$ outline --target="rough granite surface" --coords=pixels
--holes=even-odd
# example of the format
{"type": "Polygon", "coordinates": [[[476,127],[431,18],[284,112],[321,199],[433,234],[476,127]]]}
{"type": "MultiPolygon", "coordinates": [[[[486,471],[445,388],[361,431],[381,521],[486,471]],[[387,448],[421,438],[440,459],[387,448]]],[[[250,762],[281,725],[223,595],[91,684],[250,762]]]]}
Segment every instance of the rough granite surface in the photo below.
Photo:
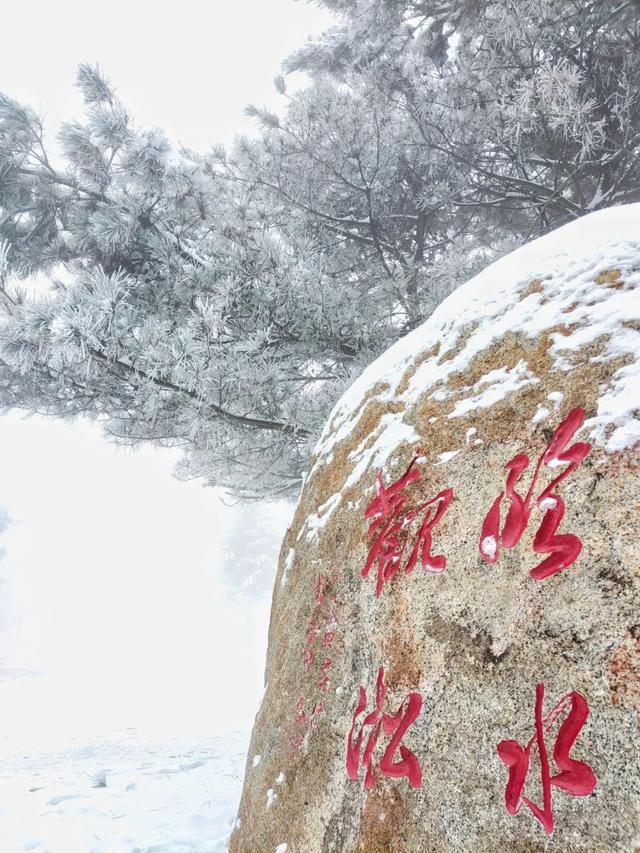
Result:
{"type": "MultiPolygon", "coordinates": [[[[230,853],[482,853],[552,851],[567,853],[638,853],[640,844],[640,204],[589,216],[513,253],[455,292],[423,325],[372,365],[337,405],[320,440],[291,526],[285,537],[273,597],[264,697],[255,722],[238,819],[230,840],[230,853]],[[536,507],[521,541],[491,565],[481,558],[478,547],[483,519],[505,482],[505,464],[520,452],[533,459],[517,488],[526,492],[534,465],[558,424],[574,406],[584,408],[587,420],[575,439],[593,443],[589,456],[559,487],[567,509],[558,532],[579,535],[584,547],[574,564],[541,582],[528,575],[540,560],[531,543],[545,512],[536,507]],[[507,770],[495,752],[499,741],[512,738],[525,745],[534,731],[535,690],[544,681],[546,711],[572,689],[586,698],[590,712],[571,755],[590,764],[598,780],[593,794],[579,798],[553,788],[554,834],[549,837],[524,804],[514,817],[504,807],[507,770]],[[453,502],[433,532],[433,552],[448,557],[445,572],[399,572],[376,598],[374,571],[366,580],[360,575],[369,551],[364,510],[375,494],[376,472],[381,469],[388,485],[404,472],[417,446],[421,447],[420,479],[406,491],[416,500],[430,498],[446,487],[454,490],[453,502]],[[423,696],[423,710],[402,741],[419,759],[424,777],[420,789],[377,772],[376,785],[368,791],[346,773],[346,744],[361,685],[372,709],[377,669],[383,665],[388,692],[384,710],[394,712],[412,690],[423,696]]],[[[535,803],[541,803],[540,768],[534,758],[526,792],[535,803]]],[[[558,472],[544,468],[541,488],[558,472]]],[[[551,766],[554,737],[546,740],[551,766]]]]}

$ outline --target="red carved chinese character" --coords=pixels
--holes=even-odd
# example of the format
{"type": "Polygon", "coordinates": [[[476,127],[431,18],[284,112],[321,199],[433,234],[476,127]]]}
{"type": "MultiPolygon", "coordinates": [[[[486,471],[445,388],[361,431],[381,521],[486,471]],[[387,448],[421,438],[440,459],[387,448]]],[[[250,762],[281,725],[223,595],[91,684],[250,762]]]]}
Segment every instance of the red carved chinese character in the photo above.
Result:
{"type": "Polygon", "coordinates": [[[308,716],[305,710],[305,703],[306,701],[304,696],[300,696],[296,704],[296,713],[293,724],[294,726],[294,732],[290,739],[290,750],[292,753],[300,749],[304,741],[305,734],[304,729],[308,720],[308,716]]]}
{"type": "Polygon", "coordinates": [[[305,672],[308,672],[314,660],[316,653],[312,648],[312,645],[316,636],[319,632],[315,621],[311,618],[307,631],[307,637],[303,651],[303,656],[302,656],[305,672]]]}
{"type": "Polygon", "coordinates": [[[406,777],[411,787],[418,788],[422,785],[422,771],[417,757],[401,743],[405,733],[421,712],[422,696],[418,693],[410,693],[408,698],[399,708],[395,715],[387,715],[382,712],[382,708],[386,694],[386,688],[384,684],[384,668],[380,667],[377,678],[375,708],[366,715],[354,740],[354,733],[357,719],[365,711],[367,703],[366,693],[363,687],[359,687],[359,700],[353,715],[352,725],[348,735],[346,767],[349,778],[357,782],[361,763],[366,767],[364,786],[366,790],[375,786],[375,778],[373,766],[373,755],[381,730],[391,739],[379,763],[379,769],[382,775],[393,778],[406,777]],[[362,755],[362,745],[365,727],[372,729],[362,755]],[[395,754],[398,747],[401,757],[399,761],[394,761],[395,754]]]}
{"type": "Polygon", "coordinates": [[[330,678],[328,674],[329,669],[332,667],[332,659],[327,657],[320,666],[319,671],[319,680],[318,685],[322,691],[327,692],[330,682],[330,678]]]}
{"type": "Polygon", "coordinates": [[[508,472],[505,490],[498,495],[483,522],[479,548],[482,558],[489,563],[494,563],[498,559],[501,545],[505,548],[512,548],[518,543],[530,520],[534,494],[542,467],[554,468],[563,465],[568,465],[540,494],[536,501],[537,505],[545,514],[533,542],[534,553],[549,555],[528,574],[536,580],[543,580],[554,575],[575,562],[582,549],[582,541],[572,533],[555,535],[564,515],[565,503],[555,491],[556,487],[579,466],[591,450],[591,445],[586,442],[576,442],[571,447],[567,446],[584,421],[584,409],[574,408],[556,429],[546,449],[539,458],[527,493],[524,499],[516,490],[516,485],[531,462],[526,454],[518,454],[505,465],[508,472]],[[500,534],[500,512],[502,502],[505,496],[509,499],[510,505],[500,534]]]}
{"type": "Polygon", "coordinates": [[[365,518],[372,518],[368,530],[368,539],[374,539],[361,575],[366,578],[374,564],[377,564],[376,596],[380,595],[385,582],[390,581],[400,569],[407,544],[407,526],[423,511],[424,517],[418,530],[415,541],[405,567],[405,574],[414,570],[419,558],[423,568],[429,571],[440,573],[446,568],[446,556],[431,554],[432,531],[441,519],[453,499],[453,489],[446,489],[413,510],[404,511],[408,498],[403,490],[420,477],[420,471],[414,466],[420,454],[416,453],[404,474],[396,482],[386,487],[381,472],[377,474],[376,496],[365,509],[365,518]]]}
{"type": "Polygon", "coordinates": [[[524,802],[549,835],[554,831],[554,820],[552,809],[552,785],[573,796],[587,796],[595,789],[596,777],[589,765],[570,757],[571,750],[589,714],[587,702],[582,695],[574,691],[565,695],[547,716],[543,717],[544,684],[540,683],[536,688],[535,723],[536,731],[524,749],[516,740],[504,740],[497,747],[498,757],[510,769],[505,792],[505,804],[509,813],[514,816],[524,802]],[[543,804],[541,809],[523,794],[530,767],[530,756],[535,744],[538,748],[541,772],[543,804]],[[570,706],[570,710],[559,729],[553,750],[553,760],[560,772],[551,775],[548,756],[543,735],[548,734],[557,720],[570,706]]]}
{"type": "Polygon", "coordinates": [[[320,574],[317,579],[316,583],[315,592],[314,602],[316,606],[321,606],[324,602],[324,595],[327,583],[327,576],[320,574]]]}
{"type": "Polygon", "coordinates": [[[317,724],[318,717],[326,708],[326,700],[322,699],[319,703],[315,703],[313,708],[312,715],[313,719],[313,724],[317,724]]]}

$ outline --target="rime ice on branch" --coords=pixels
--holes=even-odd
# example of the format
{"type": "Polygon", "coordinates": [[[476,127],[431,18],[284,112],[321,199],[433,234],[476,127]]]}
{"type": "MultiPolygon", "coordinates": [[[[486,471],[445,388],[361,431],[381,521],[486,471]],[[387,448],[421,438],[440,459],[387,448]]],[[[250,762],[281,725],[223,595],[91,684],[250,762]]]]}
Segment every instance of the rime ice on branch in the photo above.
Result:
{"type": "Polygon", "coordinates": [[[381,731],[390,739],[377,768],[383,776],[394,778],[407,777],[410,787],[419,788],[422,783],[422,771],[417,757],[401,743],[405,733],[419,715],[422,707],[422,696],[418,693],[412,692],[394,715],[386,715],[382,711],[387,689],[384,683],[384,668],[380,667],[377,678],[376,691],[376,704],[373,710],[366,715],[354,740],[354,735],[357,719],[365,711],[367,704],[366,690],[361,686],[359,690],[359,700],[353,715],[352,724],[348,735],[346,767],[349,778],[357,782],[361,763],[366,767],[364,786],[367,790],[375,786],[375,776],[373,762],[373,756],[381,731]],[[362,745],[365,727],[371,729],[362,755],[362,745]],[[394,761],[395,752],[399,748],[401,757],[400,761],[394,761]]]}
{"type": "Polygon", "coordinates": [[[577,442],[567,449],[568,444],[584,421],[584,409],[575,407],[556,429],[546,449],[539,458],[527,493],[524,499],[516,490],[516,485],[531,462],[526,454],[518,454],[505,465],[508,473],[505,490],[498,495],[484,520],[479,545],[480,554],[487,563],[494,563],[498,559],[501,545],[505,548],[512,548],[518,543],[528,525],[532,510],[533,498],[542,467],[554,468],[563,465],[568,465],[540,494],[536,501],[537,506],[546,513],[534,537],[533,549],[536,554],[549,554],[540,564],[530,571],[530,577],[542,581],[574,563],[582,549],[582,541],[573,534],[555,534],[565,513],[565,503],[555,490],[582,462],[591,450],[591,443],[577,442]],[[509,499],[510,505],[500,534],[500,508],[505,495],[509,499]]]}
{"type": "Polygon", "coordinates": [[[415,466],[420,454],[417,450],[404,474],[390,486],[386,486],[381,471],[377,473],[376,496],[365,509],[365,518],[371,519],[368,530],[368,538],[373,540],[362,574],[366,578],[374,564],[377,564],[376,596],[380,596],[384,583],[392,579],[400,569],[408,543],[409,526],[414,519],[425,512],[404,569],[406,574],[414,570],[419,558],[423,568],[431,572],[442,573],[447,563],[445,555],[435,555],[431,553],[432,531],[447,510],[453,498],[453,489],[442,490],[438,495],[410,510],[405,510],[408,498],[404,490],[419,479],[421,471],[415,466]]]}
{"type": "Polygon", "coordinates": [[[524,802],[549,835],[554,831],[554,819],[552,809],[552,785],[573,796],[587,796],[594,790],[597,780],[590,766],[583,762],[570,758],[570,752],[589,714],[587,702],[582,695],[574,691],[565,695],[550,713],[543,717],[544,683],[539,683],[536,688],[535,723],[536,732],[524,748],[515,740],[503,740],[497,747],[498,757],[510,769],[505,794],[505,805],[510,815],[515,815],[524,802]],[[537,746],[539,753],[543,801],[542,809],[523,794],[529,771],[532,750],[537,746]],[[552,777],[544,737],[570,705],[570,710],[559,729],[553,749],[553,761],[560,770],[552,777]]]}

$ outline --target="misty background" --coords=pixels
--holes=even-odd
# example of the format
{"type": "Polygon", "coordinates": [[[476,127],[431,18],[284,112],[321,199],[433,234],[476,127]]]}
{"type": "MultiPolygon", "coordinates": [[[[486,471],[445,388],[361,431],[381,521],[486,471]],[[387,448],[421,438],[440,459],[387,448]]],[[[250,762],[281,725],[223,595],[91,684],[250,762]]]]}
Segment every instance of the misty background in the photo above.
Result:
{"type": "MultiPolygon", "coordinates": [[[[0,745],[12,749],[54,746],[67,740],[128,727],[209,733],[250,727],[261,696],[271,591],[280,541],[293,509],[289,503],[234,506],[218,491],[196,481],[178,482],[170,473],[180,453],[146,446],[134,451],[109,444],[96,425],[13,413],[0,419],[0,745]]],[[[0,89],[40,110],[53,149],[58,126],[80,112],[83,99],[71,83],[81,62],[99,63],[123,95],[139,126],[161,126],[174,141],[204,152],[214,143],[230,144],[235,132],[252,133],[252,123],[242,112],[250,101],[276,109],[280,97],[269,81],[279,72],[281,60],[330,21],[326,11],[289,0],[251,0],[242,4],[180,3],[180,14],[148,2],[128,3],[117,0],[106,10],[77,0],[12,6],[3,12],[6,33],[29,33],[28,46],[22,37],[6,38],[0,58],[0,89]]],[[[48,283],[35,279],[28,286],[38,290],[48,283]]]]}

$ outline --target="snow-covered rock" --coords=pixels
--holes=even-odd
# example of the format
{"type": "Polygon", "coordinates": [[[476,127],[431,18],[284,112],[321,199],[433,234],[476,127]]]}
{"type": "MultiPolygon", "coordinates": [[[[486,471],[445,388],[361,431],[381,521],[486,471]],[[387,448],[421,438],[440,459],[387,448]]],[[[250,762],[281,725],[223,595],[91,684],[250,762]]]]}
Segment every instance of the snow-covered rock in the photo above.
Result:
{"type": "Polygon", "coordinates": [[[426,322],[371,365],[337,404],[318,444],[293,523],[285,538],[273,602],[267,666],[268,688],[254,727],[250,755],[262,754],[261,764],[246,773],[239,827],[231,836],[232,853],[274,850],[285,840],[291,853],[404,851],[634,851],[640,843],[640,547],[638,537],[640,446],[640,204],[594,213],[526,246],[494,264],[451,295],[426,322]],[[382,534],[386,517],[364,514],[376,494],[377,471],[388,489],[416,457],[395,515],[398,562],[373,563],[366,579],[362,574],[375,541],[393,559],[393,536],[382,534]],[[358,752],[357,735],[366,713],[357,718],[350,768],[352,779],[347,771],[347,741],[362,686],[368,713],[376,709],[376,679],[381,666],[388,694],[378,705],[388,717],[371,754],[372,786],[364,790],[366,747],[374,727],[365,728],[358,752]],[[540,746],[536,739],[536,696],[551,775],[567,771],[551,785],[552,805],[538,821],[520,793],[542,808],[540,746]],[[420,711],[394,749],[388,750],[395,724],[391,717],[401,707],[401,718],[418,703],[420,711]],[[434,536],[426,569],[407,570],[415,543],[427,557],[428,533],[434,536]],[[513,499],[494,503],[505,488],[508,462],[513,499]],[[509,762],[511,768],[511,815],[504,804],[509,762]],[[284,780],[267,808],[268,792],[284,771],[284,780]],[[529,759],[530,771],[523,791],[519,781],[529,759]],[[428,529],[436,508],[442,516],[428,529]],[[552,489],[550,482],[572,468],[552,489]]]}

